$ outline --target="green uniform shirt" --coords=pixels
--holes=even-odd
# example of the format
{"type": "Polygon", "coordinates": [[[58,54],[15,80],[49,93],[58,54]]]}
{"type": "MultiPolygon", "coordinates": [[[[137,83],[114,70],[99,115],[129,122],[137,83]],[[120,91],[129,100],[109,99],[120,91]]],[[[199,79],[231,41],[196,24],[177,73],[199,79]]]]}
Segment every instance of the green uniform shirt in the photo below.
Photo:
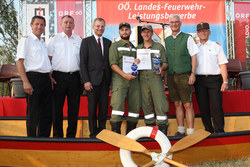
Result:
{"type": "MultiPolygon", "coordinates": [[[[115,64],[119,66],[122,71],[123,69],[123,56],[133,57],[136,58],[136,49],[133,44],[129,45],[123,41],[122,40],[118,40],[120,41],[114,43],[110,46],[109,53],[109,60],[111,67],[114,63],[115,64]]],[[[118,74],[114,71],[112,71],[112,81],[114,85],[114,80],[117,84],[117,82],[120,84],[129,84],[130,82],[131,81],[127,80],[118,74]]]]}
{"type": "MultiPolygon", "coordinates": [[[[110,121],[113,122],[121,122],[122,120],[122,116],[124,113],[124,108],[125,100],[127,97],[127,108],[128,114],[127,121],[137,123],[138,120],[141,103],[141,95],[139,83],[138,78],[131,80],[130,81],[124,78],[114,71],[112,69],[112,83],[111,100],[110,104],[112,108],[112,113],[110,121]]],[[[128,44],[121,40],[120,41],[113,43],[110,48],[109,53],[109,59],[111,67],[114,63],[115,64],[119,66],[122,71],[123,69],[123,56],[133,57],[136,58],[136,51],[135,47],[131,44],[132,46],[128,45],[128,44]]]]}
{"type": "MultiPolygon", "coordinates": [[[[160,52],[161,64],[166,64],[167,66],[167,62],[165,50],[164,48],[160,43],[152,41],[152,44],[148,49],[158,51],[160,52]]],[[[150,70],[140,70],[139,73],[141,75],[151,75],[155,74],[153,72],[153,63],[152,59],[154,58],[154,54],[152,52],[151,55],[151,61],[152,69],[150,70]]],[[[144,46],[144,43],[143,43],[139,45],[138,44],[137,49],[146,49],[144,46]]],[[[157,75],[156,73],[155,75],[157,75]]]]}
{"type": "Polygon", "coordinates": [[[166,49],[168,64],[168,74],[172,74],[176,73],[177,74],[181,74],[186,72],[190,72],[192,67],[191,66],[191,57],[188,51],[187,44],[188,37],[191,35],[181,32],[182,33],[178,34],[176,38],[175,37],[174,39],[172,35],[166,38],[165,41],[166,49]]]}

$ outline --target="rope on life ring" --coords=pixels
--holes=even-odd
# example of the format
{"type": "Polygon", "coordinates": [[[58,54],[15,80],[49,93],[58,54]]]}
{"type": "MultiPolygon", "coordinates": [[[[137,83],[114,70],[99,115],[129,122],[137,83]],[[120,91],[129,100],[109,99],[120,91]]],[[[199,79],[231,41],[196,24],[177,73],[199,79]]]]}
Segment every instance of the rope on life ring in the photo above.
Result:
{"type": "MultiPolygon", "coordinates": [[[[126,136],[134,140],[136,140],[143,137],[149,137],[156,140],[160,146],[161,148],[161,155],[162,155],[166,156],[166,154],[169,150],[171,148],[171,144],[169,140],[156,126],[154,127],[144,126],[146,127],[140,127],[133,130],[129,132],[126,136]]],[[[126,150],[124,149],[120,149],[120,158],[122,163],[124,167],[138,167],[138,165],[136,165],[131,156],[131,151],[126,150]]],[[[159,167],[169,167],[169,165],[163,162],[161,162],[154,166],[159,167]]],[[[167,157],[167,158],[172,159],[172,154],[168,156],[167,157]]]]}

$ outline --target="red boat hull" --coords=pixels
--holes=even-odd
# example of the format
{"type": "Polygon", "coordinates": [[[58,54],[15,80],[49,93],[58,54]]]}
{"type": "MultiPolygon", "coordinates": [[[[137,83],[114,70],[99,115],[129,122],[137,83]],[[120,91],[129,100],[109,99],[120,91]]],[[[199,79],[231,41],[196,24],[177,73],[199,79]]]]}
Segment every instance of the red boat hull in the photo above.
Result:
{"type": "MultiPolygon", "coordinates": [[[[4,166],[76,166],[107,167],[122,166],[119,155],[119,148],[112,146],[97,139],[77,138],[79,139],[57,139],[35,138],[20,137],[0,136],[0,165],[4,166]]],[[[240,132],[232,132],[213,134],[206,139],[195,145],[185,150],[178,152],[173,155],[174,160],[188,165],[206,161],[220,161],[230,159],[235,159],[243,157],[250,157],[250,131],[242,131],[240,132]]],[[[144,145],[149,150],[160,153],[161,152],[158,143],[153,140],[141,139],[140,143],[144,145]]],[[[139,165],[145,164],[145,163],[150,161],[151,159],[145,155],[138,153],[133,153],[133,160],[139,165]]],[[[180,139],[180,137],[175,137],[169,136],[172,145],[180,139]]]]}

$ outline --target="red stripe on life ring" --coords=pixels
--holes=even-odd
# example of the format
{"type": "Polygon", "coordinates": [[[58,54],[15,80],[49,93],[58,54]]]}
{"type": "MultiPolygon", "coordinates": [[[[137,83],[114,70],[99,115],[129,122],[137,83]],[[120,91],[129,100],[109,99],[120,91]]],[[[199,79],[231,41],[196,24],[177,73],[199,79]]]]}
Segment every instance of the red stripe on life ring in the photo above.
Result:
{"type": "Polygon", "coordinates": [[[150,138],[155,139],[156,135],[158,131],[158,126],[153,126],[152,133],[151,131],[150,138]]]}

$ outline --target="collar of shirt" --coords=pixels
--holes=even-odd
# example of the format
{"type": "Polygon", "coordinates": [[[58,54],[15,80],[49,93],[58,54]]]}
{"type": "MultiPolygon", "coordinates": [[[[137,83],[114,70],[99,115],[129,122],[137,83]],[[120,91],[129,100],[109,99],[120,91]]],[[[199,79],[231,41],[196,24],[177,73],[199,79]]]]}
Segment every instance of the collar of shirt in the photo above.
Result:
{"type": "Polygon", "coordinates": [[[130,47],[135,48],[135,46],[130,42],[131,45],[130,45],[122,40],[121,38],[119,41],[118,41],[120,45],[128,47],[132,46],[130,47]]]}
{"type": "Polygon", "coordinates": [[[176,35],[176,36],[171,35],[174,37],[172,38],[176,38],[181,32],[180,30],[176,35]]]}
{"type": "Polygon", "coordinates": [[[94,36],[98,44],[98,38],[100,38],[100,42],[103,43],[103,37],[101,36],[102,37],[98,37],[98,36],[94,34],[94,36]]]}
{"type": "MultiPolygon", "coordinates": [[[[62,34],[62,37],[68,37],[64,32],[60,33],[62,34]]],[[[75,38],[75,36],[72,32],[72,35],[68,38],[75,38]]]]}
{"type": "Polygon", "coordinates": [[[40,40],[38,38],[35,34],[31,33],[30,36],[34,39],[32,40],[36,40],[43,42],[43,40],[40,36],[40,40]]]}
{"type": "Polygon", "coordinates": [[[211,43],[211,41],[209,40],[204,44],[203,44],[199,42],[197,45],[198,47],[208,45],[208,47],[211,43]]]}
{"type": "MultiPolygon", "coordinates": [[[[148,49],[152,48],[155,42],[152,40],[152,42],[150,46],[149,45],[148,49]]],[[[143,48],[145,48],[144,43],[143,41],[143,48]]]]}

